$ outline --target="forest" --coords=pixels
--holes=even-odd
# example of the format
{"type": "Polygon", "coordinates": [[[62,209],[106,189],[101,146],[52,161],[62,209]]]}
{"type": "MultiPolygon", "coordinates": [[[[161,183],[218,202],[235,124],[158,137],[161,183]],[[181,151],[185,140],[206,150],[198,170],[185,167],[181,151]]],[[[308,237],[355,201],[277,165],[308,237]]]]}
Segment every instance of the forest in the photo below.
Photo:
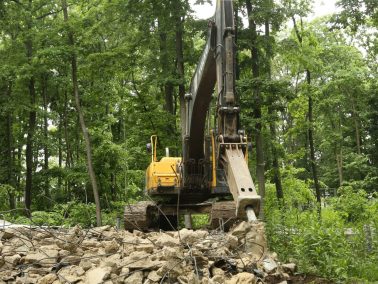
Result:
{"type": "MultiPolygon", "coordinates": [[[[163,156],[167,146],[173,156],[181,156],[180,108],[208,35],[208,21],[195,16],[192,5],[201,5],[208,0],[2,0],[0,6],[0,217],[15,223],[30,223],[73,226],[78,223],[85,227],[114,223],[122,214],[125,204],[144,199],[145,170],[151,160],[145,146],[153,133],[159,136],[158,156],[163,156]]],[[[283,261],[295,261],[302,272],[321,276],[335,281],[356,283],[378,281],[378,121],[378,0],[337,0],[337,12],[308,20],[314,5],[313,0],[234,0],[234,15],[236,22],[236,88],[241,110],[241,123],[250,140],[249,167],[263,202],[260,217],[265,223],[269,245],[283,261]]]]}

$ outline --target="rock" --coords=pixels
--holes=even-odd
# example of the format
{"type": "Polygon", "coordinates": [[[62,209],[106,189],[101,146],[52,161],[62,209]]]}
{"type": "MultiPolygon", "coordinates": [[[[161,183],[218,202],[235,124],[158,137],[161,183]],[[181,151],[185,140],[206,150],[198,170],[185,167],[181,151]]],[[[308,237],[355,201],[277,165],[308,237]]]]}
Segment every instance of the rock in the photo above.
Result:
{"type": "MultiPolygon", "coordinates": [[[[249,231],[245,236],[245,252],[250,253],[253,258],[255,261],[261,258],[267,251],[267,245],[265,237],[265,233],[263,227],[259,226],[261,224],[255,224],[249,231]]],[[[274,256],[270,258],[274,259],[274,256]]]]}
{"type": "Polygon", "coordinates": [[[154,271],[154,270],[150,272],[147,277],[148,279],[154,282],[158,282],[161,278],[162,277],[158,275],[156,271],[154,271]]]}
{"type": "Polygon", "coordinates": [[[17,231],[15,229],[9,228],[7,228],[1,231],[0,232],[0,239],[3,240],[8,240],[12,238],[16,235],[17,235],[17,231]]]}
{"type": "Polygon", "coordinates": [[[283,267],[284,272],[286,272],[292,274],[296,271],[296,264],[294,263],[289,263],[281,265],[282,269],[283,267]]]}
{"type": "Polygon", "coordinates": [[[208,232],[206,231],[201,230],[195,231],[184,228],[179,231],[180,238],[182,242],[192,244],[198,241],[198,240],[202,240],[206,238],[208,236],[208,232]]]}
{"type": "Polygon", "coordinates": [[[113,241],[108,242],[104,242],[105,253],[108,254],[112,253],[116,253],[118,251],[119,247],[119,245],[115,239],[111,240],[113,241]]]}
{"type": "Polygon", "coordinates": [[[85,274],[85,270],[81,267],[79,266],[75,266],[73,273],[77,276],[79,276],[79,277],[84,275],[85,274]]]}
{"type": "Polygon", "coordinates": [[[32,252],[34,253],[29,253],[29,254],[25,256],[24,261],[25,263],[30,264],[39,263],[45,260],[48,260],[48,256],[45,255],[40,252],[32,252]]]}
{"type": "Polygon", "coordinates": [[[79,276],[75,273],[77,266],[66,266],[68,267],[64,267],[58,271],[57,275],[60,281],[60,282],[67,283],[76,283],[80,281],[84,278],[79,276]]]}
{"type": "MultiPolygon", "coordinates": [[[[4,259],[0,257],[0,269],[5,263],[4,259]]],[[[1,279],[1,278],[0,277],[0,279],[1,279]]]]}
{"type": "Polygon", "coordinates": [[[24,256],[28,254],[30,250],[30,248],[28,246],[24,245],[20,246],[19,246],[13,250],[15,252],[13,253],[21,254],[19,255],[24,256]]]}
{"type": "Polygon", "coordinates": [[[135,250],[138,251],[144,251],[148,253],[153,253],[154,247],[155,246],[151,243],[147,244],[141,244],[137,246],[136,246],[135,250]]]}
{"type": "Polygon", "coordinates": [[[122,267],[120,274],[120,275],[124,275],[125,276],[129,275],[130,271],[130,269],[126,267],[122,267]]]}
{"type": "Polygon", "coordinates": [[[155,243],[157,245],[161,247],[172,247],[176,246],[180,244],[180,242],[178,238],[171,237],[170,235],[166,234],[162,234],[158,236],[157,237],[155,243]]]}
{"type": "Polygon", "coordinates": [[[167,272],[169,272],[169,276],[172,278],[176,278],[184,273],[182,266],[183,265],[185,264],[176,261],[178,260],[174,259],[174,260],[170,260],[166,262],[165,262],[163,266],[157,270],[157,274],[162,277],[167,277],[167,272]]]}
{"type": "Polygon", "coordinates": [[[4,256],[4,260],[6,264],[14,266],[18,265],[21,258],[22,257],[18,254],[14,254],[16,255],[4,256]]]}
{"type": "Polygon", "coordinates": [[[177,280],[179,283],[180,284],[199,284],[200,282],[196,275],[195,276],[194,272],[190,272],[185,275],[180,275],[177,279],[177,280]]]}
{"type": "Polygon", "coordinates": [[[57,278],[56,274],[49,273],[51,274],[48,274],[44,276],[37,281],[37,284],[50,284],[54,282],[54,281],[58,279],[57,278]]]}
{"type": "Polygon", "coordinates": [[[254,284],[256,281],[255,277],[253,274],[245,272],[241,272],[243,273],[238,273],[238,274],[233,276],[231,279],[226,281],[225,283],[228,284],[254,284]]]}
{"type": "Polygon", "coordinates": [[[106,226],[98,227],[94,228],[90,230],[90,231],[92,235],[97,237],[103,234],[104,234],[104,232],[108,231],[112,228],[111,227],[110,225],[104,225],[106,226]]]}
{"type": "Polygon", "coordinates": [[[214,251],[214,254],[219,256],[222,257],[226,257],[230,255],[231,254],[229,250],[227,249],[229,248],[224,247],[220,247],[214,251]]]}
{"type": "Polygon", "coordinates": [[[65,257],[60,261],[68,263],[72,265],[73,264],[79,264],[81,260],[81,256],[77,255],[69,255],[65,257]]]}
{"type": "Polygon", "coordinates": [[[56,241],[57,246],[62,249],[67,250],[73,253],[77,251],[78,246],[81,244],[85,237],[83,232],[80,227],[79,225],[76,226],[69,230],[69,233],[65,236],[64,240],[60,240],[56,241]]]}
{"type": "Polygon", "coordinates": [[[91,239],[87,239],[83,241],[81,245],[82,245],[83,248],[94,248],[98,246],[99,244],[99,242],[95,240],[91,239]]]}
{"type": "Polygon", "coordinates": [[[92,268],[92,262],[91,262],[87,259],[82,259],[80,262],[79,266],[85,271],[86,271],[92,268]]]}
{"type": "Polygon", "coordinates": [[[221,284],[225,283],[225,277],[221,275],[216,275],[211,278],[212,283],[217,284],[221,284]]]}
{"type": "Polygon", "coordinates": [[[133,270],[140,269],[156,269],[163,266],[164,262],[163,261],[159,261],[157,260],[153,261],[149,259],[140,259],[142,260],[130,262],[127,266],[128,268],[133,270]]]}
{"type": "Polygon", "coordinates": [[[126,278],[124,282],[130,284],[142,284],[143,282],[143,272],[139,271],[132,273],[131,275],[126,278]]]}
{"type": "Polygon", "coordinates": [[[278,266],[277,264],[273,259],[269,258],[265,258],[263,261],[263,268],[265,272],[270,273],[274,272],[277,268],[278,266]]]}
{"type": "Polygon", "coordinates": [[[226,238],[226,244],[228,247],[229,248],[233,249],[238,247],[238,238],[236,236],[229,234],[228,234],[226,238]]]}
{"type": "Polygon", "coordinates": [[[59,250],[58,257],[63,258],[71,254],[72,253],[66,250],[62,249],[63,250],[59,250]]]}
{"type": "Polygon", "coordinates": [[[287,281],[281,281],[283,282],[279,282],[278,284],[287,284],[287,281]]]}
{"type": "Polygon", "coordinates": [[[118,260],[118,262],[110,260],[104,260],[101,264],[101,266],[106,267],[110,267],[111,269],[111,273],[118,273],[120,269],[119,270],[119,266],[120,262],[118,260]]]}
{"type": "Polygon", "coordinates": [[[290,280],[290,275],[287,273],[282,273],[282,277],[286,280],[290,280]]]}
{"type": "Polygon", "coordinates": [[[248,222],[242,221],[244,222],[239,223],[236,227],[232,229],[231,234],[231,235],[235,236],[239,238],[245,235],[250,229],[250,224],[249,226],[248,222]]]}
{"type": "Polygon", "coordinates": [[[184,254],[181,248],[179,247],[165,247],[163,251],[162,259],[167,260],[174,258],[180,258],[184,257],[184,254]]]}
{"type": "Polygon", "coordinates": [[[213,276],[219,275],[224,276],[225,274],[225,273],[222,269],[217,267],[213,267],[211,270],[213,276]]]}
{"type": "Polygon", "coordinates": [[[44,253],[45,257],[51,258],[55,260],[58,256],[59,254],[58,250],[52,249],[45,249],[39,248],[39,250],[43,255],[44,253]]]}
{"type": "Polygon", "coordinates": [[[51,237],[47,237],[43,239],[39,242],[40,244],[41,245],[53,245],[57,243],[57,242],[56,238],[51,237]]]}
{"type": "Polygon", "coordinates": [[[86,278],[85,283],[92,284],[97,284],[101,283],[106,280],[110,277],[111,268],[109,267],[99,267],[92,269],[88,270],[86,274],[86,278]]]}

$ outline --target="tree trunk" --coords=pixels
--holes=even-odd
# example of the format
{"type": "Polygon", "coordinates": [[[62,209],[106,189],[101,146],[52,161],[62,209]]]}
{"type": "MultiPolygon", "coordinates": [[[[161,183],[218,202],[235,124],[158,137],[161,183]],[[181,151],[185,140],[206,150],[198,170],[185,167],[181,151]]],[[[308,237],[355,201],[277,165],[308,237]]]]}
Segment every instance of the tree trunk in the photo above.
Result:
{"type": "MultiPolygon", "coordinates": [[[[264,174],[265,170],[264,154],[263,149],[262,123],[261,122],[262,117],[261,104],[261,96],[259,88],[256,84],[253,88],[253,93],[255,98],[254,102],[255,102],[253,109],[254,117],[256,121],[255,132],[256,154],[256,174],[258,183],[259,193],[261,197],[260,214],[260,218],[264,220],[264,209],[265,187],[265,178],[264,174]]],[[[252,5],[250,0],[246,0],[247,11],[248,15],[249,23],[249,27],[251,34],[252,48],[251,46],[252,64],[252,74],[254,79],[259,78],[259,55],[257,45],[257,34],[256,25],[253,19],[252,5]]]]}
{"type": "MultiPolygon", "coordinates": [[[[85,143],[86,148],[88,173],[90,178],[91,183],[96,206],[96,216],[97,226],[101,226],[102,222],[101,217],[101,211],[100,202],[96,177],[93,167],[91,145],[88,130],[86,126],[83,113],[81,108],[80,101],[78,85],[77,70],[77,61],[75,51],[73,51],[71,57],[72,78],[73,90],[76,108],[79,118],[79,120],[85,143]]],[[[62,0],[62,8],[64,16],[64,20],[67,24],[68,20],[68,13],[66,0],[62,0]]],[[[69,29],[68,36],[69,44],[74,48],[74,39],[73,32],[69,29]]]]}
{"type": "MultiPolygon", "coordinates": [[[[277,138],[276,131],[276,127],[275,122],[271,119],[269,125],[271,137],[271,144],[272,156],[273,176],[273,180],[275,184],[276,190],[276,195],[279,200],[284,198],[282,197],[284,197],[281,179],[281,176],[279,164],[278,155],[275,143],[277,138]]],[[[269,108],[270,116],[273,116],[271,108],[269,108]]]]}
{"type": "Polygon", "coordinates": [[[355,129],[355,136],[357,152],[360,156],[361,154],[361,140],[360,129],[360,125],[359,118],[357,113],[354,99],[352,97],[351,101],[352,105],[352,113],[355,129]]]}
{"type": "MultiPolygon", "coordinates": [[[[60,170],[62,169],[63,153],[62,137],[63,119],[62,114],[59,114],[59,118],[58,137],[58,165],[60,170]]],[[[62,184],[62,176],[60,171],[59,173],[57,185],[59,194],[61,192],[62,184]]]]}
{"type": "Polygon", "coordinates": [[[336,159],[338,171],[339,182],[339,186],[341,187],[343,182],[343,155],[342,150],[341,148],[338,154],[336,154],[336,159]]]}
{"type": "MultiPolygon", "coordinates": [[[[283,193],[279,163],[278,158],[278,153],[276,147],[276,142],[277,138],[276,131],[276,126],[273,106],[268,106],[268,110],[270,118],[269,126],[271,138],[272,163],[273,169],[273,179],[275,184],[276,190],[276,195],[279,200],[283,198],[283,193]]],[[[271,67],[272,49],[270,39],[270,19],[267,15],[265,22],[266,51],[267,76],[269,81],[271,81],[271,67]]],[[[272,4],[270,0],[266,0],[267,4],[266,6],[270,9],[272,8],[272,4]]],[[[273,99],[272,102],[273,105],[273,99]]]]}
{"type": "Polygon", "coordinates": [[[185,86],[184,69],[183,46],[183,19],[181,19],[181,9],[179,1],[175,0],[172,2],[175,3],[175,15],[176,29],[175,33],[176,41],[176,55],[177,67],[176,65],[177,72],[180,82],[178,88],[180,106],[181,132],[182,136],[185,135],[186,124],[185,117],[186,112],[185,97],[185,86]]]}
{"type": "MultiPolygon", "coordinates": [[[[316,198],[318,203],[318,207],[319,217],[321,212],[321,196],[320,187],[318,179],[317,169],[315,157],[315,151],[313,133],[313,105],[312,94],[310,93],[311,79],[311,73],[309,69],[306,69],[306,78],[308,89],[308,118],[309,124],[307,134],[308,132],[308,140],[310,151],[310,160],[312,172],[313,179],[316,193],[316,198]]],[[[302,47],[303,38],[299,30],[294,16],[292,18],[294,29],[299,43],[302,47]]]]}
{"type": "Polygon", "coordinates": [[[48,204],[50,208],[51,202],[49,184],[49,177],[47,171],[48,173],[49,165],[49,161],[48,140],[48,119],[47,115],[48,111],[47,100],[47,88],[46,84],[47,76],[43,74],[42,79],[42,96],[43,100],[44,116],[43,118],[44,122],[43,128],[44,138],[44,166],[43,166],[45,178],[44,190],[46,198],[48,199],[48,204]]]}
{"type": "MultiPolygon", "coordinates": [[[[29,117],[28,122],[28,128],[26,142],[26,176],[24,196],[25,207],[27,216],[30,216],[30,212],[32,199],[33,177],[33,150],[34,138],[36,123],[36,115],[35,105],[36,101],[35,80],[33,75],[29,79],[28,86],[30,105],[29,117]]],[[[26,53],[29,64],[31,65],[33,53],[33,45],[31,35],[27,35],[27,38],[25,42],[26,53]]],[[[32,16],[30,15],[27,21],[27,30],[31,32],[32,26],[32,16]]],[[[32,9],[32,0],[29,0],[28,10],[31,14],[32,9]]]]}
{"type": "Polygon", "coordinates": [[[68,101],[67,92],[65,92],[65,99],[63,115],[64,132],[64,136],[66,147],[66,159],[65,164],[66,162],[66,167],[68,168],[72,167],[72,162],[73,158],[72,157],[72,153],[69,139],[68,134],[68,101]]]}
{"type": "MultiPolygon", "coordinates": [[[[319,205],[319,213],[321,209],[321,196],[320,187],[318,179],[317,169],[315,155],[315,151],[313,133],[313,103],[312,96],[309,89],[308,100],[308,119],[309,121],[308,132],[310,151],[310,159],[313,177],[314,184],[316,193],[316,198],[319,205]]],[[[308,87],[312,86],[311,85],[311,74],[309,70],[306,70],[306,76],[308,87]]]]}
{"type": "MultiPolygon", "coordinates": [[[[7,183],[11,185],[14,188],[16,188],[16,184],[14,176],[14,167],[13,134],[12,130],[13,126],[13,121],[11,112],[8,112],[6,116],[6,141],[7,171],[7,183]]],[[[16,206],[15,201],[15,197],[14,192],[10,192],[8,193],[9,201],[9,205],[10,209],[15,209],[16,206]]],[[[12,85],[10,82],[7,89],[7,95],[8,99],[10,99],[12,90],[12,85]]]]}

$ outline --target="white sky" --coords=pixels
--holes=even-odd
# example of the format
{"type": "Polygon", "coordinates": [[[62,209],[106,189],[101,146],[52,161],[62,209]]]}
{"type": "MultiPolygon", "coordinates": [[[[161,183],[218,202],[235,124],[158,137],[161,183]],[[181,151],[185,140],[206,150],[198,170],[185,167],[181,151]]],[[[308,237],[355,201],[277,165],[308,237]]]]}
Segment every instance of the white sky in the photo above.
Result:
{"type": "MultiPolygon", "coordinates": [[[[314,3],[313,7],[314,9],[313,13],[309,15],[308,20],[311,20],[317,17],[323,16],[337,11],[335,3],[336,3],[336,0],[315,0],[314,3]]],[[[196,16],[200,19],[206,19],[214,15],[215,9],[215,4],[216,0],[212,0],[212,5],[208,4],[202,5],[194,5],[192,4],[196,1],[194,0],[190,0],[192,8],[194,11],[196,16]]]]}

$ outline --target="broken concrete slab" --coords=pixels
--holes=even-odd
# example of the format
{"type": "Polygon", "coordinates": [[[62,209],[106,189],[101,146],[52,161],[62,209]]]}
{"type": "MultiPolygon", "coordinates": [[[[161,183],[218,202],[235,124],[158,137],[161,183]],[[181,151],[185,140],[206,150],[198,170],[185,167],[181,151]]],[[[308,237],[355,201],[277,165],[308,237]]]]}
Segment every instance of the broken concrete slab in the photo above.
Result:
{"type": "Polygon", "coordinates": [[[125,279],[124,283],[137,284],[142,284],[143,282],[143,272],[141,271],[135,271],[137,272],[133,272],[131,275],[126,278],[125,279]]]}
{"type": "Polygon", "coordinates": [[[243,273],[238,273],[238,274],[233,276],[231,279],[226,281],[226,284],[255,284],[256,282],[255,275],[247,272],[241,272],[243,273]]]}
{"type": "Polygon", "coordinates": [[[276,262],[271,258],[265,258],[262,263],[263,264],[263,268],[265,272],[270,273],[276,272],[274,271],[276,270],[278,266],[276,262]]]}
{"type": "Polygon", "coordinates": [[[98,267],[88,270],[86,273],[86,278],[85,283],[92,284],[97,284],[101,283],[106,280],[110,277],[111,269],[110,267],[98,267]]]}

